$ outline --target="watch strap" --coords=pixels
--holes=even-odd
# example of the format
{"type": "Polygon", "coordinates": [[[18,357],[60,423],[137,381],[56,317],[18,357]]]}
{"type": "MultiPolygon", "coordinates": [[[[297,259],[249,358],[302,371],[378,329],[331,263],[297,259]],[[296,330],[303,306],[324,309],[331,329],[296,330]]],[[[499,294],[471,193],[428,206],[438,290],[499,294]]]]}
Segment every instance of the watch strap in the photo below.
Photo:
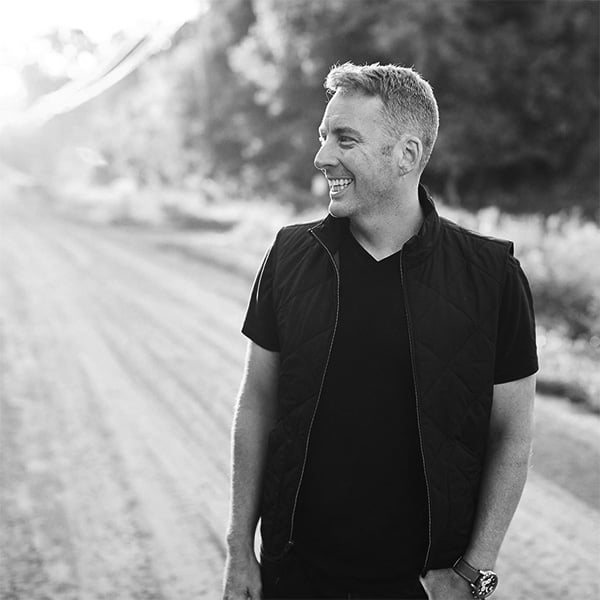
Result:
{"type": "Polygon", "coordinates": [[[477,581],[480,576],[480,571],[471,565],[462,557],[460,557],[453,566],[454,571],[460,576],[464,579],[468,581],[471,585],[475,585],[477,581]]]}

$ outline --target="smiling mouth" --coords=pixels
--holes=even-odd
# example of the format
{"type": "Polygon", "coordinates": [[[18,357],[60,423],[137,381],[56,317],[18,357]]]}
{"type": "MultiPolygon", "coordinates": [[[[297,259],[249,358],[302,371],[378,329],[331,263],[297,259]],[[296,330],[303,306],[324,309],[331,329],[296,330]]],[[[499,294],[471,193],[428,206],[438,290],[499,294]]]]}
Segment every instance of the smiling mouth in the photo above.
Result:
{"type": "Polygon", "coordinates": [[[335,194],[339,193],[344,190],[353,182],[353,178],[338,178],[334,179],[328,179],[329,184],[330,188],[330,193],[335,194]]]}

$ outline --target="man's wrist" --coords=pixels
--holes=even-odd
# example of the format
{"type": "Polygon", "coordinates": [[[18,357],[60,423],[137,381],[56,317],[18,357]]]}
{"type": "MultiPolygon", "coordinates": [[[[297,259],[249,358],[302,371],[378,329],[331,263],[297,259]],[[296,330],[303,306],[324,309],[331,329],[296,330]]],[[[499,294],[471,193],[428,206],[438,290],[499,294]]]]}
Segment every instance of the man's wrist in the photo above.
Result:
{"type": "Polygon", "coordinates": [[[478,599],[486,598],[494,592],[498,584],[498,576],[492,569],[482,569],[468,562],[464,557],[459,557],[453,566],[454,572],[463,579],[470,584],[473,598],[478,599]]]}
{"type": "Polygon", "coordinates": [[[492,571],[495,567],[498,555],[499,552],[479,547],[479,548],[471,546],[470,548],[465,551],[462,557],[465,560],[470,564],[478,566],[482,570],[491,569],[492,571]]]}
{"type": "Polygon", "coordinates": [[[248,536],[232,533],[226,535],[226,543],[227,549],[230,554],[245,554],[250,552],[254,553],[254,540],[248,536]]]}

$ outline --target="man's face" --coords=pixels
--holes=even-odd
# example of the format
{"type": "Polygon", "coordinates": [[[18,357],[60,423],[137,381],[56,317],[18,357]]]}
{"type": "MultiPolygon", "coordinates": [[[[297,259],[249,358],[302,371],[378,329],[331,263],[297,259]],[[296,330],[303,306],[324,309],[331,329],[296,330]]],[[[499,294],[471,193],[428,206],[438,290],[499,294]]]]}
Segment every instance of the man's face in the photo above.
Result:
{"type": "Polygon", "coordinates": [[[396,198],[397,176],[393,167],[392,141],[385,128],[381,112],[384,105],[380,98],[356,93],[343,93],[337,92],[327,105],[319,130],[321,146],[315,157],[314,163],[317,168],[323,171],[329,183],[330,196],[329,213],[336,217],[350,217],[365,216],[379,212],[396,198]]]}

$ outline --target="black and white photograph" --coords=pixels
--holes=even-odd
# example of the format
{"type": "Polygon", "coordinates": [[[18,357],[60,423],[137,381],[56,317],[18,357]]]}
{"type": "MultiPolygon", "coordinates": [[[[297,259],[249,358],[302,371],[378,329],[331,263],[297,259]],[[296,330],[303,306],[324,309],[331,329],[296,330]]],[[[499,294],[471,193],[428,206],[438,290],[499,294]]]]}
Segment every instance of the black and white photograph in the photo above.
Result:
{"type": "Polygon", "coordinates": [[[0,3],[0,600],[600,600],[600,0],[22,0],[0,3]]]}

